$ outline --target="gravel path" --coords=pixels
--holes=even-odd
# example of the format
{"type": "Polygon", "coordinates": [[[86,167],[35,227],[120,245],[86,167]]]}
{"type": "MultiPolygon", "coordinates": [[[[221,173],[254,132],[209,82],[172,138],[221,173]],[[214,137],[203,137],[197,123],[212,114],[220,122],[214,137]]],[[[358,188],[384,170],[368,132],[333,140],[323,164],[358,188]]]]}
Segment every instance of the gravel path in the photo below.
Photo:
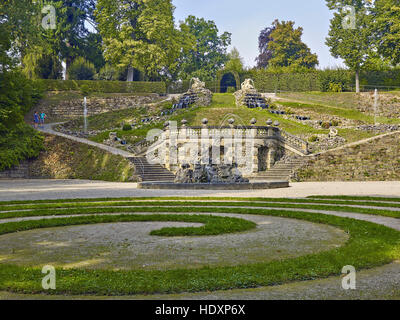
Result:
{"type": "Polygon", "coordinates": [[[115,155],[119,155],[125,157],[125,158],[130,157],[136,156],[132,154],[123,150],[109,146],[99,143],[94,142],[90,140],[73,136],[58,132],[52,129],[53,126],[58,124],[56,123],[52,123],[54,124],[45,124],[43,128],[38,128],[38,131],[66,138],[70,140],[74,141],[99,148],[108,152],[115,155]]]}
{"type": "Polygon", "coordinates": [[[222,197],[283,197],[290,198],[305,197],[313,195],[326,195],[375,196],[400,197],[400,182],[317,182],[291,183],[291,188],[266,190],[230,191],[196,190],[147,190],[137,189],[137,184],[133,183],[118,183],[78,180],[0,180],[0,201],[13,200],[69,199],[74,198],[130,197],[147,197],[170,196],[178,196],[182,197],[189,196],[194,197],[199,196],[222,197]]]}

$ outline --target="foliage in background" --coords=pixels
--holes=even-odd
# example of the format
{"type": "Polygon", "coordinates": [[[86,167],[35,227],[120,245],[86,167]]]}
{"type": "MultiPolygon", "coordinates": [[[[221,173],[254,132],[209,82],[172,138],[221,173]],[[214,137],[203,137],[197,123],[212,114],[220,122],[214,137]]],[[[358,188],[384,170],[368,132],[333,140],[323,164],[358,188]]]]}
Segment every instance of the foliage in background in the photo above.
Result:
{"type": "Polygon", "coordinates": [[[27,80],[20,72],[5,72],[0,74],[0,171],[11,167],[18,164],[22,160],[34,157],[38,155],[43,146],[43,141],[42,136],[28,125],[24,123],[24,114],[32,108],[42,96],[42,92],[33,85],[32,81],[27,80]]]}
{"type": "Polygon", "coordinates": [[[226,62],[224,70],[229,71],[237,72],[239,75],[243,73],[244,69],[244,64],[243,59],[240,55],[239,51],[235,46],[228,55],[228,59],[230,59],[226,62]]]}
{"type": "Polygon", "coordinates": [[[62,65],[58,57],[48,52],[44,52],[43,48],[37,47],[31,51],[24,56],[22,61],[23,67],[23,72],[26,77],[30,79],[61,79],[63,70],[62,65]]]}
{"type": "Polygon", "coordinates": [[[12,69],[19,61],[18,56],[24,56],[25,52],[38,41],[39,26],[37,18],[39,15],[39,5],[34,3],[30,0],[1,0],[0,5],[0,69],[12,69]]]}
{"type": "Polygon", "coordinates": [[[275,24],[270,27],[266,27],[265,29],[261,30],[258,40],[259,46],[259,56],[254,60],[258,63],[256,67],[260,69],[263,68],[267,68],[270,60],[271,59],[273,54],[271,50],[270,50],[268,46],[271,41],[273,40],[271,36],[272,30],[273,32],[275,28],[275,24]]]}
{"type": "Polygon", "coordinates": [[[373,12],[376,18],[373,28],[376,35],[377,33],[378,43],[378,52],[384,57],[390,60],[393,65],[396,65],[400,63],[400,5],[398,0],[380,0],[375,2],[375,6],[373,12]]]}
{"type": "Polygon", "coordinates": [[[106,64],[105,66],[101,68],[99,72],[95,75],[95,80],[99,80],[118,81],[126,81],[127,69],[125,68],[121,69],[114,67],[110,64],[106,64]]]}
{"type": "Polygon", "coordinates": [[[183,80],[187,80],[193,77],[197,77],[204,81],[209,81],[215,79],[217,71],[222,68],[229,59],[227,52],[227,48],[231,43],[231,33],[225,32],[218,36],[218,29],[214,21],[207,21],[202,18],[198,18],[194,16],[189,16],[184,23],[186,27],[188,37],[195,40],[195,44],[194,48],[190,50],[188,54],[184,54],[180,59],[179,74],[179,78],[183,80]]]}
{"type": "MultiPolygon", "coordinates": [[[[83,57],[89,60],[93,56],[93,52],[101,41],[97,36],[92,37],[88,27],[90,25],[95,26],[93,12],[95,5],[95,0],[50,0],[46,1],[38,1],[38,3],[48,4],[55,7],[57,20],[56,25],[56,29],[50,29],[46,30],[42,28],[40,35],[46,45],[53,54],[66,62],[67,72],[67,77],[69,68],[77,57],[83,57]]],[[[93,63],[99,58],[95,57],[93,63]]]]}
{"type": "Polygon", "coordinates": [[[260,56],[256,59],[259,67],[293,67],[314,68],[319,64],[317,54],[312,54],[310,49],[301,39],[304,30],[300,27],[295,30],[293,21],[283,21],[275,20],[272,25],[272,27],[262,30],[259,39],[259,44],[260,56]]]}
{"type": "Polygon", "coordinates": [[[373,20],[370,11],[371,2],[368,0],[326,0],[330,10],[335,10],[334,17],[331,21],[329,35],[326,40],[326,43],[330,49],[332,56],[336,58],[342,58],[348,67],[355,72],[356,82],[356,92],[360,92],[359,83],[359,76],[360,72],[365,66],[371,55],[374,50],[374,45],[372,29],[372,24],[373,20]],[[348,29],[344,27],[350,21],[348,17],[351,13],[350,11],[345,9],[349,4],[355,8],[355,22],[354,29],[350,22],[348,29]]]}
{"type": "Polygon", "coordinates": [[[104,56],[107,61],[118,68],[134,68],[143,72],[151,79],[156,79],[160,77],[167,78],[176,72],[179,57],[186,49],[192,45],[189,38],[185,36],[183,30],[175,28],[173,14],[174,8],[170,0],[133,0],[128,2],[119,0],[98,0],[96,14],[99,30],[104,42],[104,56]]]}
{"type": "Polygon", "coordinates": [[[93,64],[93,63],[86,61],[83,57],[79,57],[74,61],[68,70],[69,79],[74,80],[93,80],[96,72],[96,70],[93,64]]]}

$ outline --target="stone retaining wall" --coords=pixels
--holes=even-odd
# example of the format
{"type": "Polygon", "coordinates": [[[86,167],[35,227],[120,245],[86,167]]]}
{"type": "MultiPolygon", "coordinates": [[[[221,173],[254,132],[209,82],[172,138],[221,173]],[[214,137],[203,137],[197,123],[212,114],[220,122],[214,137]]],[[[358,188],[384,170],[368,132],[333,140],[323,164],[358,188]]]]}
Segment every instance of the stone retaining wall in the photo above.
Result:
{"type": "Polygon", "coordinates": [[[295,173],[293,181],[300,182],[347,181],[400,181],[400,134],[394,134],[392,135],[383,137],[377,140],[373,140],[361,145],[357,145],[338,150],[333,151],[323,154],[311,159],[305,166],[295,173]]]}
{"type": "Polygon", "coordinates": [[[22,162],[19,166],[0,172],[0,180],[3,179],[29,179],[30,177],[30,168],[29,161],[24,161],[26,162],[22,162]]]}
{"type": "MultiPolygon", "coordinates": [[[[87,101],[88,116],[104,113],[106,112],[132,108],[145,105],[159,100],[159,94],[150,94],[148,95],[120,96],[101,98],[88,98],[87,101]]],[[[34,110],[41,112],[45,112],[47,116],[47,121],[55,121],[76,119],[83,116],[84,108],[83,103],[83,99],[74,99],[70,100],[66,100],[55,103],[50,103],[45,100],[41,101],[31,112],[31,118],[33,115],[34,110]]]]}

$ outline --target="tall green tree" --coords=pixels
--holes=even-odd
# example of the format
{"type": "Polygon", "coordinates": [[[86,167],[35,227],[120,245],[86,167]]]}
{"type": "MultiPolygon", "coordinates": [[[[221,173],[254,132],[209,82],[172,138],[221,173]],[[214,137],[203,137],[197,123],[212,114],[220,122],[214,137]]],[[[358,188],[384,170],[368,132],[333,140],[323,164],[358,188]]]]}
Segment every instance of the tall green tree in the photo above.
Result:
{"type": "Polygon", "coordinates": [[[38,20],[40,10],[40,6],[34,3],[30,0],[2,0],[0,3],[0,68],[4,71],[11,68],[19,62],[19,57],[32,47],[38,42],[39,25],[38,20]]]}
{"type": "Polygon", "coordinates": [[[263,30],[261,37],[267,41],[266,50],[263,50],[265,56],[261,62],[272,68],[288,67],[295,68],[315,68],[319,64],[317,55],[312,53],[310,49],[302,40],[303,29],[300,27],[294,29],[294,21],[283,21],[275,20],[272,25],[272,28],[268,31],[263,30]]]}
{"type": "Polygon", "coordinates": [[[329,35],[326,40],[326,44],[330,49],[332,55],[336,58],[342,58],[347,66],[356,73],[356,93],[360,92],[360,86],[359,79],[360,71],[367,66],[371,56],[375,56],[374,35],[372,30],[373,24],[373,17],[371,14],[372,2],[368,0],[327,0],[327,5],[330,10],[334,10],[334,16],[331,20],[329,35]]]}
{"type": "Polygon", "coordinates": [[[398,0],[376,0],[374,4],[373,13],[375,18],[374,25],[374,30],[377,37],[377,43],[378,53],[388,60],[394,65],[398,65],[400,62],[400,4],[398,0]]]}
{"type": "Polygon", "coordinates": [[[88,49],[87,42],[91,33],[88,26],[92,25],[92,29],[97,28],[93,18],[96,0],[37,0],[42,6],[49,5],[53,6],[56,11],[56,23],[54,29],[42,29],[41,35],[52,54],[57,56],[62,60],[66,62],[67,70],[74,60],[80,56],[87,58],[88,49]]]}
{"type": "MultiPolygon", "coordinates": [[[[141,71],[150,78],[155,77],[169,78],[175,73],[180,55],[190,44],[184,34],[183,30],[175,28],[173,13],[174,9],[171,0],[98,0],[97,4],[96,15],[99,31],[103,38],[105,59],[113,65],[119,68],[129,67],[133,77],[133,68],[141,71]]],[[[127,78],[132,81],[132,76],[127,78]]]]}
{"type": "Polygon", "coordinates": [[[24,77],[18,70],[18,66],[21,56],[31,47],[38,45],[38,36],[39,30],[37,21],[39,11],[39,7],[30,0],[2,0],[0,3],[0,171],[1,171],[19,163],[23,159],[30,158],[38,155],[43,145],[41,136],[24,122],[24,115],[37,101],[41,95],[40,90],[24,77]]]}
{"type": "Polygon", "coordinates": [[[188,33],[195,41],[195,47],[182,57],[180,67],[180,79],[189,79],[193,77],[198,77],[204,81],[214,79],[218,70],[222,68],[229,59],[227,52],[227,48],[231,43],[231,35],[229,32],[225,32],[219,35],[219,31],[214,21],[207,21],[202,18],[198,18],[194,16],[189,16],[184,23],[188,29],[188,33]]]}
{"type": "Polygon", "coordinates": [[[238,73],[239,74],[243,73],[244,69],[244,65],[243,58],[241,57],[239,52],[237,48],[235,46],[230,52],[228,55],[228,59],[229,59],[225,65],[225,70],[229,71],[233,71],[238,73]]]}

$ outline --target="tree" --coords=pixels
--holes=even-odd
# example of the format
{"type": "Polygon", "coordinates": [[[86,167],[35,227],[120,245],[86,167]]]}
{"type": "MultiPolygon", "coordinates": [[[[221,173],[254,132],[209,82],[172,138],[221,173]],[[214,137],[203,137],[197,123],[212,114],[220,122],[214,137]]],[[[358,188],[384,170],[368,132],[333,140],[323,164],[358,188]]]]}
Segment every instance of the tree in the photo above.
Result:
{"type": "Polygon", "coordinates": [[[63,69],[60,61],[58,57],[44,50],[44,48],[37,46],[24,56],[22,63],[24,67],[22,70],[25,76],[30,79],[61,79],[63,69]]]}
{"type": "Polygon", "coordinates": [[[133,69],[141,70],[148,77],[158,77],[169,78],[176,70],[181,53],[187,49],[188,43],[183,31],[175,28],[173,14],[174,8],[170,0],[98,0],[96,12],[96,20],[104,42],[104,54],[106,61],[119,68],[129,67],[131,71],[128,80],[132,80],[133,69]]]}
{"type": "Polygon", "coordinates": [[[4,72],[14,67],[19,61],[19,56],[24,55],[29,46],[33,46],[38,43],[39,24],[37,18],[39,15],[39,6],[30,0],[2,0],[0,3],[0,71],[4,72]]]}
{"type": "Polygon", "coordinates": [[[180,69],[180,78],[185,80],[194,77],[200,77],[203,81],[214,79],[218,70],[221,69],[228,60],[227,49],[231,42],[231,35],[228,31],[218,36],[218,29],[214,21],[207,21],[202,18],[197,18],[194,16],[189,16],[184,23],[187,27],[188,35],[192,37],[195,41],[195,45],[194,48],[181,58],[180,69]]]}
{"type": "Polygon", "coordinates": [[[241,57],[239,52],[235,46],[228,55],[228,59],[229,59],[225,66],[225,70],[228,71],[233,71],[239,73],[237,74],[241,74],[244,70],[244,67],[243,58],[241,57]]]}
{"type": "Polygon", "coordinates": [[[259,39],[258,38],[259,44],[259,50],[260,54],[259,55],[255,60],[257,63],[257,68],[261,69],[262,68],[267,68],[268,65],[273,53],[272,52],[268,47],[269,43],[273,40],[271,36],[271,33],[275,30],[275,26],[274,25],[271,27],[267,27],[260,32],[259,39]]]}
{"type": "MultiPolygon", "coordinates": [[[[90,37],[91,33],[88,28],[88,25],[92,25],[93,28],[97,27],[94,21],[93,13],[95,8],[95,0],[50,0],[46,1],[40,0],[41,5],[52,5],[56,11],[56,20],[55,29],[42,30],[41,35],[53,55],[57,56],[62,60],[66,62],[67,70],[74,60],[80,56],[87,58],[88,53],[89,43],[91,48],[96,46],[90,37]]],[[[96,41],[101,43],[101,39],[95,38],[96,41]]]]}
{"type": "Polygon", "coordinates": [[[372,10],[375,17],[374,32],[377,36],[377,44],[378,52],[385,58],[392,62],[394,66],[400,63],[400,5],[398,0],[380,0],[375,2],[375,6],[372,10]]]}
{"type": "Polygon", "coordinates": [[[369,0],[327,0],[327,5],[330,10],[335,10],[333,19],[331,21],[329,34],[326,40],[326,44],[330,47],[331,54],[336,58],[342,58],[347,66],[356,73],[356,93],[360,92],[359,76],[361,71],[368,63],[370,57],[374,50],[374,39],[372,29],[372,25],[373,19],[370,13],[371,3],[369,0]]]}
{"type": "Polygon", "coordinates": [[[96,72],[96,70],[93,64],[94,63],[89,62],[82,57],[78,57],[80,58],[75,59],[73,63],[71,65],[68,71],[69,75],[70,80],[93,80],[96,72]]]}
{"type": "Polygon", "coordinates": [[[294,27],[295,22],[291,21],[286,22],[284,21],[275,20],[269,30],[263,30],[260,36],[263,40],[264,43],[267,42],[263,47],[262,54],[262,59],[261,63],[273,68],[287,67],[298,68],[314,68],[319,64],[317,54],[312,54],[310,49],[301,39],[304,30],[300,27],[296,29],[294,27]]]}

